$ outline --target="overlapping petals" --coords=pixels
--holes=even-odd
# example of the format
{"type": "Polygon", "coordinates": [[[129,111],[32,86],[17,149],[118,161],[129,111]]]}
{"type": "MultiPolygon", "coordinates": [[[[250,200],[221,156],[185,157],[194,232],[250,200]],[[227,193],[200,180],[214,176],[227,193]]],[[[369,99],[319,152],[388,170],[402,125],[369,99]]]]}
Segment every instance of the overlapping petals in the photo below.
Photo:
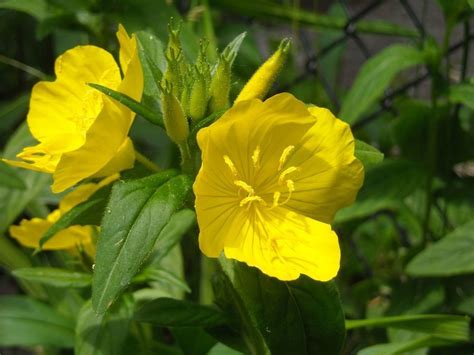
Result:
{"type": "Polygon", "coordinates": [[[363,166],[354,156],[354,140],[348,125],[337,119],[327,110],[315,107],[309,108],[289,94],[279,94],[263,102],[257,99],[239,102],[210,127],[201,130],[198,135],[198,142],[202,152],[202,165],[194,186],[197,216],[200,228],[199,245],[205,255],[216,258],[223,250],[227,257],[236,259],[257,267],[265,273],[283,280],[297,279],[300,274],[305,274],[317,280],[329,280],[335,276],[339,268],[340,252],[337,237],[330,225],[337,210],[353,202],[363,180],[363,166]]]}
{"type": "Polygon", "coordinates": [[[9,164],[52,174],[54,179],[52,188],[53,192],[60,192],[89,177],[100,177],[109,175],[133,166],[135,157],[132,141],[127,137],[135,114],[124,106],[110,99],[87,84],[95,83],[126,94],[139,102],[143,88],[143,76],[138,54],[135,36],[129,37],[124,28],[120,25],[117,34],[120,44],[120,61],[123,74],[122,78],[119,67],[111,54],[101,48],[93,46],[78,46],[66,52],[56,60],[55,66],[56,80],[52,82],[39,82],[33,89],[27,121],[32,135],[39,141],[38,145],[26,148],[16,156],[23,161],[6,160],[9,164]]]}

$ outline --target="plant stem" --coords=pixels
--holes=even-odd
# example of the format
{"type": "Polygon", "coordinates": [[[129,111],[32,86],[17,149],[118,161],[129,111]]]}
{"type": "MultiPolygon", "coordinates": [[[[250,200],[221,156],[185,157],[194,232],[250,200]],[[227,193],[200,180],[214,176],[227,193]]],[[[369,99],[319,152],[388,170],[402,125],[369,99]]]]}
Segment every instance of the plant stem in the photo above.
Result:
{"type": "Polygon", "coordinates": [[[152,161],[136,150],[135,151],[136,160],[139,162],[145,167],[152,172],[158,172],[162,170],[157,164],[152,161]]]}
{"type": "Polygon", "coordinates": [[[202,304],[213,304],[214,295],[211,282],[211,278],[217,267],[217,263],[216,259],[212,259],[205,256],[201,254],[201,260],[200,264],[201,268],[200,278],[199,293],[199,302],[202,304]]]}
{"type": "Polygon", "coordinates": [[[0,54],[0,62],[9,65],[25,72],[29,74],[42,80],[47,80],[48,76],[44,73],[37,69],[27,65],[12,58],[10,58],[0,54]]]}
{"type": "Polygon", "coordinates": [[[181,154],[181,167],[182,171],[188,174],[193,175],[194,173],[194,168],[191,154],[189,146],[186,140],[180,144],[178,144],[179,149],[181,154]]]}

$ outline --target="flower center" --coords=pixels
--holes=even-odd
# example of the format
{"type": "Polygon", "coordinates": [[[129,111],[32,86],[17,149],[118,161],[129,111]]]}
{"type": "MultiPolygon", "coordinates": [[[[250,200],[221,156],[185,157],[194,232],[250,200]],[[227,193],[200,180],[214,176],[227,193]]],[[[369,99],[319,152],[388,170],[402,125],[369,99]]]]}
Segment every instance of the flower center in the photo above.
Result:
{"type": "MultiPolygon", "coordinates": [[[[224,161],[234,178],[233,184],[239,188],[238,194],[241,199],[239,204],[240,208],[246,206],[248,210],[253,204],[257,204],[271,208],[273,208],[284,205],[290,201],[292,194],[295,190],[295,185],[294,180],[290,179],[289,176],[294,173],[300,171],[300,167],[292,166],[283,169],[289,157],[295,149],[295,145],[288,145],[281,153],[279,160],[278,168],[276,172],[277,180],[277,190],[273,192],[273,199],[271,204],[258,195],[255,189],[250,183],[243,180],[231,158],[227,155],[223,156],[224,161]],[[280,200],[283,193],[287,193],[286,197],[282,202],[280,200]]],[[[256,172],[261,168],[261,149],[258,145],[253,152],[250,158],[255,171],[256,172]]]]}

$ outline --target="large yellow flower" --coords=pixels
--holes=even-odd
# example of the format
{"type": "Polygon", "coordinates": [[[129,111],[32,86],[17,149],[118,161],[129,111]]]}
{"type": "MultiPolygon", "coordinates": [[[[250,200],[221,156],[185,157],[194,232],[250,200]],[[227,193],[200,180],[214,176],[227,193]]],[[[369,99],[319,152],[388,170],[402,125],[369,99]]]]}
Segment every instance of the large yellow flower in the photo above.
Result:
{"type": "Polygon", "coordinates": [[[27,122],[32,135],[39,141],[38,145],[26,148],[16,156],[24,161],[4,160],[12,165],[53,174],[54,182],[52,186],[53,192],[60,192],[89,177],[100,177],[110,175],[133,166],[135,157],[133,144],[127,136],[135,115],[132,111],[87,85],[89,83],[99,84],[123,93],[139,101],[143,91],[143,75],[137,50],[136,37],[129,37],[123,26],[119,26],[117,35],[120,45],[120,63],[123,74],[122,79],[119,67],[110,53],[96,46],[79,46],[67,51],[56,60],[55,66],[56,80],[52,82],[40,82],[33,88],[27,122]]]}
{"type": "Polygon", "coordinates": [[[257,99],[238,102],[215,123],[199,132],[198,143],[202,151],[202,165],[194,186],[197,216],[200,229],[199,242],[202,252],[209,257],[217,257],[223,250],[226,257],[235,259],[256,267],[266,274],[284,280],[294,280],[304,273],[314,279],[324,281],[333,278],[339,270],[340,252],[337,236],[332,230],[330,225],[337,210],[353,202],[363,180],[363,166],[354,156],[354,140],[348,125],[334,117],[329,110],[317,107],[308,107],[291,95],[285,93],[274,96],[264,102],[257,99]]]}
{"type": "MultiPolygon", "coordinates": [[[[41,239],[46,232],[52,225],[58,221],[61,216],[80,203],[86,200],[100,188],[110,183],[118,178],[117,174],[102,180],[100,183],[89,183],[80,185],[74,190],[68,194],[60,201],[59,208],[51,212],[45,219],[36,217],[29,220],[25,219],[21,220],[20,224],[11,226],[9,230],[11,236],[24,246],[32,248],[39,248],[41,239]]],[[[74,253],[82,249],[92,257],[95,257],[95,247],[92,236],[94,232],[93,226],[85,226],[75,225],[64,229],[57,233],[43,245],[42,250],[68,250],[74,253]]]]}

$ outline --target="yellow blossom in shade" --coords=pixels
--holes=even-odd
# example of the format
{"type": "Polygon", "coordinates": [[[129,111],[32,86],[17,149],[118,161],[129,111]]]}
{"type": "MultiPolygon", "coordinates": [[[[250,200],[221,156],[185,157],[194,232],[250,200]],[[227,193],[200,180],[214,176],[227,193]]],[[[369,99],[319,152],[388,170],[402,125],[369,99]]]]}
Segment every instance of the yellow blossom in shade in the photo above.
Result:
{"type": "Polygon", "coordinates": [[[110,53],[96,46],[79,46],[67,51],[56,60],[55,65],[56,80],[52,82],[40,82],[33,87],[27,121],[31,134],[39,141],[38,145],[26,148],[16,156],[23,161],[5,160],[8,164],[52,174],[54,181],[52,188],[53,192],[61,192],[88,177],[101,177],[110,175],[133,166],[135,158],[133,144],[127,136],[135,115],[131,110],[109,98],[86,84],[95,83],[123,93],[140,102],[143,89],[143,74],[137,50],[136,36],[129,37],[124,28],[120,24],[117,36],[120,46],[119,58],[123,75],[122,79],[119,67],[110,53]]]}
{"type": "MultiPolygon", "coordinates": [[[[68,194],[60,201],[59,208],[50,213],[45,219],[41,218],[23,219],[20,224],[11,226],[9,230],[11,236],[24,246],[32,248],[39,248],[41,239],[46,232],[52,225],[58,221],[61,216],[80,203],[86,200],[100,188],[110,183],[118,178],[118,174],[104,179],[99,183],[89,183],[80,185],[74,190],[68,194]]],[[[64,229],[57,233],[43,245],[42,250],[69,250],[74,253],[78,250],[83,250],[93,258],[95,255],[95,247],[92,236],[94,232],[93,226],[85,226],[75,225],[64,229]]]]}
{"type": "Polygon", "coordinates": [[[264,273],[282,280],[293,280],[304,274],[316,280],[326,281],[334,277],[339,270],[340,252],[337,236],[330,225],[337,210],[352,203],[363,181],[363,165],[354,157],[354,140],[348,125],[334,117],[330,111],[319,107],[308,107],[291,95],[284,93],[274,96],[263,102],[257,99],[238,102],[216,122],[198,132],[198,143],[202,151],[202,165],[194,185],[196,211],[200,229],[199,244],[203,253],[210,257],[217,257],[223,250],[226,257],[245,262],[260,269],[264,273]]]}

